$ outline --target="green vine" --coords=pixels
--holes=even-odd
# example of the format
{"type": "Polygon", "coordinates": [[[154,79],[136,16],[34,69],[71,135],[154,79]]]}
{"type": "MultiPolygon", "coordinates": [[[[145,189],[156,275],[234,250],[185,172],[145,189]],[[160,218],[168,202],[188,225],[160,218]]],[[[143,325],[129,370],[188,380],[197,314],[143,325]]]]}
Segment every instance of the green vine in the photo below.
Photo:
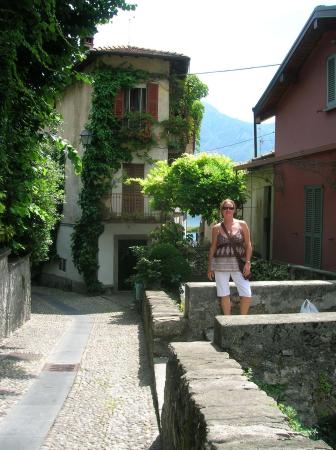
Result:
{"type": "Polygon", "coordinates": [[[110,188],[113,176],[121,167],[122,163],[132,161],[132,153],[136,150],[146,153],[155,142],[151,131],[151,127],[155,121],[149,114],[142,114],[141,118],[134,113],[130,113],[121,119],[116,116],[113,108],[118,90],[133,87],[140,82],[145,82],[149,78],[146,72],[130,68],[113,68],[109,66],[101,66],[92,74],[93,84],[93,93],[91,113],[86,127],[93,133],[92,143],[86,147],[83,159],[83,168],[81,176],[83,186],[79,198],[82,214],[81,218],[75,224],[72,239],[72,251],[75,266],[83,277],[89,292],[100,292],[102,288],[101,284],[98,280],[98,240],[104,229],[102,222],[101,200],[110,188]]]}
{"type": "Polygon", "coordinates": [[[204,107],[200,100],[208,94],[208,89],[206,85],[200,81],[196,75],[189,75],[182,80],[175,76],[172,76],[171,81],[170,110],[170,118],[162,122],[163,130],[163,135],[167,140],[168,149],[173,150],[178,150],[183,152],[189,142],[193,143],[197,150],[199,146],[201,121],[203,117],[204,107]]]}

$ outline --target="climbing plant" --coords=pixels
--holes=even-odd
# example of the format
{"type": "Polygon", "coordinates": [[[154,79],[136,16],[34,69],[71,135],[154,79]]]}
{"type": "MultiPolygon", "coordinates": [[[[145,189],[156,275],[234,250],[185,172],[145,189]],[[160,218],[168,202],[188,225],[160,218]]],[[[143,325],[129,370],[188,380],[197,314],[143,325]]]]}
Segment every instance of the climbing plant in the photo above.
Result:
{"type": "Polygon", "coordinates": [[[150,114],[143,114],[140,118],[137,113],[128,113],[122,118],[118,118],[113,111],[117,93],[121,89],[130,88],[148,79],[148,73],[131,68],[113,68],[109,66],[101,65],[92,75],[93,93],[91,111],[86,128],[92,132],[93,138],[91,144],[87,146],[83,157],[82,188],[79,198],[79,202],[82,212],[81,218],[75,224],[72,239],[72,250],[74,263],[78,270],[82,274],[89,292],[98,292],[102,289],[97,277],[98,267],[98,240],[104,229],[102,222],[101,200],[111,186],[113,176],[121,167],[122,163],[132,161],[132,154],[134,150],[141,151],[146,154],[155,141],[150,127],[156,122],[150,114]]]}
{"type": "Polygon", "coordinates": [[[199,79],[196,75],[189,75],[183,79],[173,75],[171,79],[170,104],[170,118],[162,122],[163,128],[163,135],[166,137],[169,149],[178,150],[184,150],[189,142],[192,142],[197,149],[199,146],[200,130],[204,107],[200,100],[208,94],[208,87],[203,83],[199,79]]]}
{"type": "Polygon", "coordinates": [[[97,31],[96,25],[107,21],[117,14],[118,9],[134,9],[134,5],[129,5],[123,0],[98,0],[94,1],[80,0],[27,0],[21,1],[1,0],[0,5],[1,28],[0,39],[0,236],[0,246],[8,246],[16,256],[31,253],[32,260],[37,263],[46,259],[51,240],[51,230],[59,219],[58,205],[62,200],[63,173],[58,166],[63,164],[65,155],[72,156],[78,169],[79,160],[73,148],[54,138],[52,132],[60,124],[53,106],[58,94],[71,79],[73,65],[83,57],[84,48],[81,44],[81,38],[92,35],[97,31]]]}

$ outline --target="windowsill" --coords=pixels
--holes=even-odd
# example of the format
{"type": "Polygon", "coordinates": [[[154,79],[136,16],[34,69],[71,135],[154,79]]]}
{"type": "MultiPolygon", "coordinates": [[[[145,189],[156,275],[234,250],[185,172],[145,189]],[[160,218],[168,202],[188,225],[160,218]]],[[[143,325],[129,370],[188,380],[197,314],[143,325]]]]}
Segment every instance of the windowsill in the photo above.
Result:
{"type": "Polygon", "coordinates": [[[335,105],[329,106],[327,106],[324,110],[323,108],[323,112],[328,112],[332,110],[336,109],[336,103],[335,105]]]}

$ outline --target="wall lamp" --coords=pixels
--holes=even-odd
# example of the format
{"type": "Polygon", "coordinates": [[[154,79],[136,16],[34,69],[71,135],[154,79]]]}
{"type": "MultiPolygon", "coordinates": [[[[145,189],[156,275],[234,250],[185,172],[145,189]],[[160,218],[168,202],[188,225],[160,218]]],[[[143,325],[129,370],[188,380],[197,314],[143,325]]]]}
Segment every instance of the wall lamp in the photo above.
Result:
{"type": "Polygon", "coordinates": [[[83,129],[80,134],[80,139],[83,146],[85,147],[91,144],[93,136],[93,134],[91,130],[83,129]]]}

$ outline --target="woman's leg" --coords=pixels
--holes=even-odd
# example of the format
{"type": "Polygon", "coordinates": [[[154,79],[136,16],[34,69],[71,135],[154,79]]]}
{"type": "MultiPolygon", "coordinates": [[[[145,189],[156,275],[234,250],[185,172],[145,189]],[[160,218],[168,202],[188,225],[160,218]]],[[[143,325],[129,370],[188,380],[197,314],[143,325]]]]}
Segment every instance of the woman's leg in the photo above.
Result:
{"type": "Polygon", "coordinates": [[[230,296],[224,296],[220,298],[220,302],[222,313],[225,315],[231,315],[231,303],[230,296]]]}
{"type": "Polygon", "coordinates": [[[251,290],[249,281],[244,279],[244,278],[239,270],[239,272],[237,271],[238,272],[233,272],[232,271],[231,276],[237,287],[238,292],[240,297],[240,314],[243,315],[247,315],[250,307],[252,294],[251,295],[251,290]]]}
{"type": "Polygon", "coordinates": [[[217,296],[220,297],[220,304],[222,312],[225,315],[230,315],[231,313],[230,291],[229,287],[229,283],[230,273],[228,272],[224,272],[216,271],[215,274],[216,283],[217,291],[217,296]]]}
{"type": "Polygon", "coordinates": [[[241,296],[240,299],[240,314],[243,315],[247,315],[250,307],[251,301],[251,297],[247,297],[241,296]]]}

